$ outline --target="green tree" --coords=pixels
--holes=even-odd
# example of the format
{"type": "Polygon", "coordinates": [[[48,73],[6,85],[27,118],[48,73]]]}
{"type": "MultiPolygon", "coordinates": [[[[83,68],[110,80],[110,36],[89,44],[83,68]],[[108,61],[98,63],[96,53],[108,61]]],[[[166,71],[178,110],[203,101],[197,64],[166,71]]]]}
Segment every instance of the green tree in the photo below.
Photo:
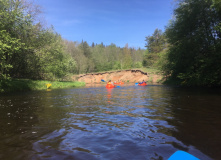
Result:
{"type": "Polygon", "coordinates": [[[187,85],[221,85],[221,68],[220,64],[221,60],[221,41],[220,26],[221,18],[220,13],[218,9],[214,8],[215,7],[213,2],[217,2],[219,1],[207,0],[180,0],[177,7],[174,11],[175,19],[171,21],[169,26],[167,27],[166,32],[167,37],[170,44],[171,45],[168,54],[168,64],[164,67],[167,74],[172,76],[170,78],[177,80],[181,83],[187,85]]]}
{"type": "Polygon", "coordinates": [[[39,56],[39,61],[41,68],[37,70],[39,70],[44,76],[44,79],[50,79],[51,77],[55,79],[55,78],[59,78],[59,79],[65,76],[68,72],[70,67],[69,65],[73,65],[74,64],[73,61],[70,60],[68,54],[65,54],[63,42],[61,36],[50,31],[48,31],[45,36],[50,37],[50,41],[48,41],[47,45],[38,53],[37,53],[39,56]]]}
{"type": "Polygon", "coordinates": [[[69,54],[65,52],[64,47],[64,42],[59,34],[54,31],[53,27],[45,28],[40,22],[37,17],[41,12],[38,6],[31,2],[27,0],[0,0],[0,32],[2,33],[0,37],[1,39],[0,49],[1,51],[0,55],[1,60],[1,75],[10,75],[13,77],[21,78],[44,79],[54,79],[58,78],[60,79],[69,73],[72,73],[76,67],[75,61],[69,54]]]}
{"type": "Polygon", "coordinates": [[[152,36],[147,36],[145,41],[147,42],[145,47],[147,47],[147,51],[144,55],[143,62],[143,66],[148,67],[153,67],[160,63],[158,63],[158,61],[160,57],[159,58],[159,53],[166,49],[167,47],[167,43],[165,35],[166,34],[161,31],[163,30],[155,29],[154,34],[153,32],[152,36]]]}
{"type": "Polygon", "coordinates": [[[143,62],[142,63],[144,67],[154,67],[154,64],[158,61],[159,57],[157,53],[149,53],[147,49],[146,52],[144,54],[143,62]]]}
{"type": "Polygon", "coordinates": [[[140,49],[140,48],[137,50],[133,48],[130,49],[132,61],[132,68],[141,68],[142,67],[142,63],[145,50],[140,49]]]}
{"type": "Polygon", "coordinates": [[[16,54],[20,54],[22,46],[23,48],[24,46],[24,44],[19,41],[21,40],[14,38],[12,38],[9,33],[8,34],[5,30],[1,30],[0,33],[0,79],[8,79],[6,78],[10,77],[9,72],[9,70],[13,68],[12,61],[14,55],[16,54]]]}
{"type": "Polygon", "coordinates": [[[83,40],[80,46],[79,46],[82,50],[84,55],[88,58],[91,58],[91,53],[92,55],[90,48],[90,47],[86,41],[83,42],[83,40]]]}
{"type": "Polygon", "coordinates": [[[162,50],[166,48],[166,42],[164,32],[163,34],[162,30],[156,29],[155,30],[152,36],[147,36],[145,40],[147,42],[145,48],[146,46],[150,54],[151,53],[158,53],[162,51],[162,50]]]}
{"type": "Polygon", "coordinates": [[[22,52],[17,53],[13,52],[10,54],[12,54],[10,64],[10,65],[14,67],[10,70],[9,74],[14,77],[29,77],[32,72],[29,72],[30,68],[32,68],[33,63],[29,62],[38,59],[35,57],[34,50],[40,46],[36,47],[36,45],[41,41],[39,33],[41,32],[41,26],[38,24],[35,25],[34,22],[37,22],[36,16],[37,18],[38,13],[40,13],[38,7],[28,1],[24,0],[20,1],[21,0],[1,0],[0,3],[1,3],[0,8],[0,30],[4,30],[9,34],[11,38],[17,39],[21,39],[18,43],[20,42],[24,44],[22,48],[21,47],[22,52]]]}
{"type": "Polygon", "coordinates": [[[92,49],[92,53],[93,61],[95,64],[95,71],[100,72],[98,71],[103,71],[107,70],[106,65],[108,62],[108,60],[106,56],[105,55],[105,48],[100,44],[98,45],[97,45],[92,49]]]}
{"type": "Polygon", "coordinates": [[[87,60],[86,59],[86,64],[84,65],[88,66],[86,68],[86,73],[89,72],[93,72],[95,67],[92,57],[92,54],[91,49],[87,42],[85,40],[83,43],[83,40],[79,47],[82,51],[87,60]]]}
{"type": "Polygon", "coordinates": [[[130,50],[128,47],[128,45],[127,43],[123,49],[123,58],[124,56],[123,61],[123,69],[130,69],[132,66],[132,60],[130,50]]]}
{"type": "Polygon", "coordinates": [[[95,45],[93,41],[91,46],[92,48],[96,46],[95,45]]]}

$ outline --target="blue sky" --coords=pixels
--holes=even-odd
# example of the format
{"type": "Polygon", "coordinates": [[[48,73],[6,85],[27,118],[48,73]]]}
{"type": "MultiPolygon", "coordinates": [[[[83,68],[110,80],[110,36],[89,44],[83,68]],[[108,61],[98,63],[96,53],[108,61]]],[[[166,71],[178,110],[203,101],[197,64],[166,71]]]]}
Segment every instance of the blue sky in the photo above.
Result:
{"type": "Polygon", "coordinates": [[[42,7],[44,13],[43,14],[48,26],[53,25],[56,31],[65,39],[73,41],[77,41],[81,42],[82,40],[86,41],[90,46],[93,42],[99,44],[103,42],[104,45],[109,45],[112,43],[116,44],[117,46],[124,47],[127,42],[129,47],[139,48],[145,48],[145,37],[153,34],[153,33],[156,28],[160,29],[164,31],[165,27],[169,22],[172,17],[173,9],[173,0],[36,0],[36,3],[42,7]]]}

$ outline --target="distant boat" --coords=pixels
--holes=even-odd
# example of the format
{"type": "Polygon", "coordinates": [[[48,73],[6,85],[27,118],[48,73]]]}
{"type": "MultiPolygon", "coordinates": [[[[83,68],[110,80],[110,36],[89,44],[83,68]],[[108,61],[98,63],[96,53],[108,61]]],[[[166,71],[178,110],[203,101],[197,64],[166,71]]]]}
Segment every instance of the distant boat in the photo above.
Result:
{"type": "Polygon", "coordinates": [[[147,85],[146,82],[142,82],[144,83],[140,83],[137,85],[142,86],[146,86],[147,85]]]}

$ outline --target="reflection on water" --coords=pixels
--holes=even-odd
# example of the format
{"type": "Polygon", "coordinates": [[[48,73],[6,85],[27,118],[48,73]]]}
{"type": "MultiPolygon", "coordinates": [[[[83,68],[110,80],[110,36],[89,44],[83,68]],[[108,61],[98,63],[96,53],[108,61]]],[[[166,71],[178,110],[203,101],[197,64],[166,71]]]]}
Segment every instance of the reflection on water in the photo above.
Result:
{"type": "Polygon", "coordinates": [[[0,108],[1,112],[0,123],[0,159],[72,159],[83,160],[88,159],[92,160],[117,159],[166,159],[177,150],[183,150],[188,152],[203,160],[218,159],[221,155],[219,151],[221,148],[221,124],[220,91],[208,90],[184,89],[176,88],[165,86],[129,86],[125,85],[118,88],[110,89],[106,89],[105,86],[91,86],[84,88],[31,92],[21,94],[5,95],[0,97],[0,108]]]}

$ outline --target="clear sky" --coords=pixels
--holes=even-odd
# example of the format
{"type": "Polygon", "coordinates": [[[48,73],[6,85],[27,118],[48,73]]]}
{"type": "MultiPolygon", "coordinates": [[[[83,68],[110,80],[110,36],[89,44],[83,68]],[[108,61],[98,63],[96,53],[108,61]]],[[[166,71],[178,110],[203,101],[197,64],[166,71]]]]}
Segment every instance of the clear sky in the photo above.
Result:
{"type": "Polygon", "coordinates": [[[90,46],[93,42],[99,44],[103,42],[104,45],[109,45],[112,43],[116,44],[117,46],[124,47],[127,42],[129,47],[139,48],[145,48],[145,37],[152,35],[156,28],[160,29],[164,31],[166,26],[169,22],[172,17],[173,9],[173,0],[37,0],[34,2],[43,7],[43,16],[44,16],[48,26],[53,25],[56,31],[65,39],[73,41],[77,41],[81,42],[82,40],[86,41],[90,46]]]}

